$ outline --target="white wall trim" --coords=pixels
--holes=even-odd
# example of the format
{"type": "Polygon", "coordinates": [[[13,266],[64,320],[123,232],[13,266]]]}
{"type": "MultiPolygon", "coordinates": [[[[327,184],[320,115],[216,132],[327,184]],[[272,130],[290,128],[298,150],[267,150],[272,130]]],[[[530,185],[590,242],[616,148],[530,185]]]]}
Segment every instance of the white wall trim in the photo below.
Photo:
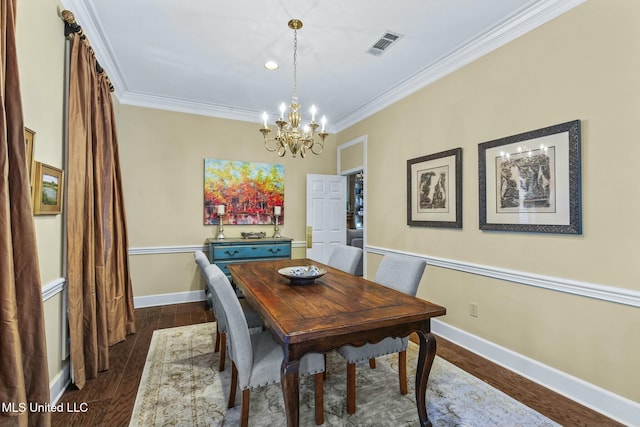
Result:
{"type": "MultiPolygon", "coordinates": [[[[572,9],[587,0],[545,0],[536,3],[512,18],[477,38],[470,40],[455,51],[451,52],[381,95],[353,111],[336,122],[332,122],[330,131],[336,133],[343,130],[449,74],[572,9]]],[[[68,9],[73,10],[77,21],[82,23],[85,34],[89,35],[94,50],[102,65],[107,71],[116,89],[115,94],[121,104],[139,106],[253,122],[259,117],[261,111],[256,111],[169,97],[164,97],[151,94],[131,91],[126,84],[126,80],[119,65],[112,55],[103,33],[94,24],[97,20],[93,9],[80,0],[62,0],[63,5],[68,9]]]]}
{"type": "Polygon", "coordinates": [[[372,246],[366,246],[367,252],[383,255],[387,253],[406,255],[424,259],[428,264],[449,269],[493,278],[561,292],[640,308],[640,291],[610,286],[530,273],[448,259],[372,246]]]}
{"type": "Polygon", "coordinates": [[[58,278],[42,286],[42,295],[43,301],[46,301],[64,290],[66,283],[66,278],[58,278]]]}
{"type": "Polygon", "coordinates": [[[541,385],[624,424],[634,426],[640,426],[640,403],[635,402],[544,364],[457,328],[436,319],[432,319],[432,332],[485,358],[541,385]]]}
{"type": "Polygon", "coordinates": [[[538,2],[514,17],[510,20],[502,23],[489,32],[471,40],[456,50],[440,58],[431,65],[405,80],[386,92],[373,99],[334,123],[334,127],[339,132],[359,122],[423,88],[433,83],[491,52],[557,17],[581,4],[587,0],[547,0],[538,2]]]}
{"type": "Polygon", "coordinates": [[[65,360],[63,366],[56,376],[50,383],[50,400],[52,405],[57,403],[64,393],[71,382],[70,373],[70,362],[65,360]]]}
{"type": "MultiPolygon", "coordinates": [[[[192,253],[197,250],[200,250],[207,253],[209,249],[207,245],[184,245],[182,246],[166,246],[144,247],[129,248],[128,255],[137,255],[160,254],[183,253],[192,253]]],[[[306,247],[306,241],[292,241],[292,248],[306,247]]]]}
{"type": "MultiPolygon", "coordinates": [[[[368,182],[367,163],[368,135],[366,134],[360,136],[337,147],[337,173],[340,175],[347,175],[361,171],[363,175],[363,190],[364,194],[363,217],[363,222],[362,226],[364,231],[363,236],[363,247],[366,247],[367,243],[367,235],[368,213],[368,182]],[[341,162],[342,150],[357,144],[362,144],[362,164],[351,169],[342,171],[341,168],[341,162]]],[[[367,266],[367,260],[364,256],[362,268],[366,276],[367,266]]]]}
{"type": "MultiPolygon", "coordinates": [[[[432,332],[516,373],[624,424],[640,426],[640,404],[589,383],[515,352],[447,324],[434,318],[432,324],[432,332]]],[[[611,302],[640,307],[640,292],[621,288],[552,277],[482,265],[373,246],[364,246],[367,252],[383,255],[388,254],[400,254],[424,259],[431,265],[557,291],[611,302]]],[[[204,290],[186,292],[135,297],[134,302],[135,308],[201,301],[205,300],[204,290]]],[[[209,249],[200,245],[133,248],[129,251],[130,255],[179,253],[209,249]]],[[[306,247],[306,241],[294,241],[292,247],[306,247]]]]}
{"type": "Polygon", "coordinates": [[[133,248],[129,248],[128,255],[136,255],[159,254],[184,253],[192,253],[198,250],[204,251],[208,251],[208,246],[200,244],[198,245],[170,246],[142,247],[133,248]]]}
{"type": "Polygon", "coordinates": [[[206,301],[205,290],[199,290],[197,291],[192,291],[173,293],[161,294],[144,296],[134,297],[134,308],[140,308],[166,305],[202,301],[206,301]]]}
{"type": "MultiPolygon", "coordinates": [[[[365,245],[365,252],[383,255],[388,253],[406,255],[423,259],[430,265],[493,278],[546,289],[640,308],[640,291],[617,287],[531,273],[443,258],[373,246],[365,245]]],[[[165,246],[129,248],[129,255],[185,253],[191,253],[197,250],[208,251],[208,247],[203,245],[188,245],[184,246],[165,246]]],[[[46,291],[47,299],[61,291],[64,286],[65,280],[61,278],[47,284],[43,289],[43,299],[46,291]]],[[[306,241],[292,241],[292,248],[306,248],[306,241]]],[[[151,304],[143,306],[156,305],[165,305],[163,304],[151,304]]],[[[168,302],[164,304],[171,304],[175,302],[168,302]]]]}

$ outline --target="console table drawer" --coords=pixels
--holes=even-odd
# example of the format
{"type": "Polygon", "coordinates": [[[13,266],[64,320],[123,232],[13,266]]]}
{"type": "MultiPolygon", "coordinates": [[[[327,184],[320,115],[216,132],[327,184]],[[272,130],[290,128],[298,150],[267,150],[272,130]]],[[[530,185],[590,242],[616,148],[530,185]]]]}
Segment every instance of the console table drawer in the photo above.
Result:
{"type": "MultiPolygon", "coordinates": [[[[212,238],[206,240],[209,252],[209,261],[217,265],[231,281],[232,279],[227,268],[228,264],[235,263],[263,261],[291,258],[291,252],[292,238],[281,237],[280,238],[246,239],[237,239],[235,238],[220,240],[212,238]]],[[[236,289],[238,296],[242,296],[240,291],[236,289]]]]}
{"type": "Polygon", "coordinates": [[[258,258],[272,258],[276,257],[281,258],[290,258],[291,254],[291,244],[272,244],[270,245],[240,245],[214,246],[212,259],[217,263],[220,261],[231,260],[252,260],[258,258]]]}

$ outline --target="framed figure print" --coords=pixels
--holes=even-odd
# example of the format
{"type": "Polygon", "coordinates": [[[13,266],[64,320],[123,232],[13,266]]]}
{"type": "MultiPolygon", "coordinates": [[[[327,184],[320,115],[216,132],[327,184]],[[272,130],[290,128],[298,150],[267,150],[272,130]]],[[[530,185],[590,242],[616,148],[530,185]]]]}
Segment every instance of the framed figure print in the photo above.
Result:
{"type": "Polygon", "coordinates": [[[36,161],[35,168],[34,197],[34,214],[39,215],[51,215],[60,214],[62,210],[63,174],[63,170],[36,161]]]}
{"type": "Polygon", "coordinates": [[[479,226],[481,230],[490,230],[574,234],[582,234],[581,217],[580,120],[572,121],[479,144],[478,158],[479,174],[479,226]]]}
{"type": "Polygon", "coordinates": [[[461,147],[455,149],[407,160],[407,225],[412,226],[462,228],[462,178],[461,147]]]}

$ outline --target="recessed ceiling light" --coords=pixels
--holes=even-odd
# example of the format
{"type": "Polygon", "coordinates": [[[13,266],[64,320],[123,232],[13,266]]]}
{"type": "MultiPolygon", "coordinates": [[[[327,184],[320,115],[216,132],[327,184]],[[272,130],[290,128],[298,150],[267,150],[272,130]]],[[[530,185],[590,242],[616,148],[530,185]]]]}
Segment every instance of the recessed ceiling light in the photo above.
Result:
{"type": "Polygon", "coordinates": [[[279,66],[275,61],[267,61],[264,65],[264,67],[268,70],[276,70],[280,67],[279,66]]]}

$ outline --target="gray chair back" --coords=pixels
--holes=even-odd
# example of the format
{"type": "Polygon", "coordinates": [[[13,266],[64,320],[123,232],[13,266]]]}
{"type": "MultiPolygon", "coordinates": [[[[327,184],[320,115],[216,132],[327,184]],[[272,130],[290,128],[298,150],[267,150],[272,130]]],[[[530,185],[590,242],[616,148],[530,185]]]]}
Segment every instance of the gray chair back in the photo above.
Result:
{"type": "Polygon", "coordinates": [[[356,274],[357,268],[361,264],[363,253],[362,249],[357,247],[344,245],[333,245],[331,253],[327,263],[330,266],[350,274],[356,274]]]}
{"type": "Polygon", "coordinates": [[[385,255],[382,260],[378,268],[374,281],[412,296],[416,295],[419,284],[426,266],[426,261],[419,259],[406,256],[390,255],[385,255]]]}
{"type": "Polygon", "coordinates": [[[228,329],[227,324],[228,324],[226,315],[222,305],[218,296],[219,291],[215,287],[215,283],[224,279],[228,282],[228,280],[226,276],[218,266],[214,264],[208,264],[203,270],[206,284],[210,294],[212,295],[212,299],[213,311],[215,315],[219,333],[226,333],[228,329]]]}
{"type": "Polygon", "coordinates": [[[253,353],[249,329],[246,318],[237,296],[234,291],[227,277],[214,263],[206,268],[207,279],[214,294],[214,301],[218,301],[221,310],[215,309],[216,313],[221,312],[226,324],[226,332],[229,338],[229,353],[237,368],[238,374],[238,382],[242,388],[246,388],[252,371],[253,359],[253,353]]]}
{"type": "Polygon", "coordinates": [[[208,257],[204,254],[204,252],[200,250],[196,250],[194,253],[195,260],[198,266],[199,266],[204,278],[204,268],[208,265],[210,264],[208,257]]]}
{"type": "MultiPolygon", "coordinates": [[[[206,266],[210,265],[210,261],[203,251],[199,250],[195,250],[194,255],[195,261],[199,268],[201,275],[205,282],[206,287],[206,279],[204,270],[206,266]]],[[[209,291],[207,285],[207,290],[206,294],[208,306],[213,309],[215,315],[215,308],[213,302],[213,295],[209,291]]]]}

